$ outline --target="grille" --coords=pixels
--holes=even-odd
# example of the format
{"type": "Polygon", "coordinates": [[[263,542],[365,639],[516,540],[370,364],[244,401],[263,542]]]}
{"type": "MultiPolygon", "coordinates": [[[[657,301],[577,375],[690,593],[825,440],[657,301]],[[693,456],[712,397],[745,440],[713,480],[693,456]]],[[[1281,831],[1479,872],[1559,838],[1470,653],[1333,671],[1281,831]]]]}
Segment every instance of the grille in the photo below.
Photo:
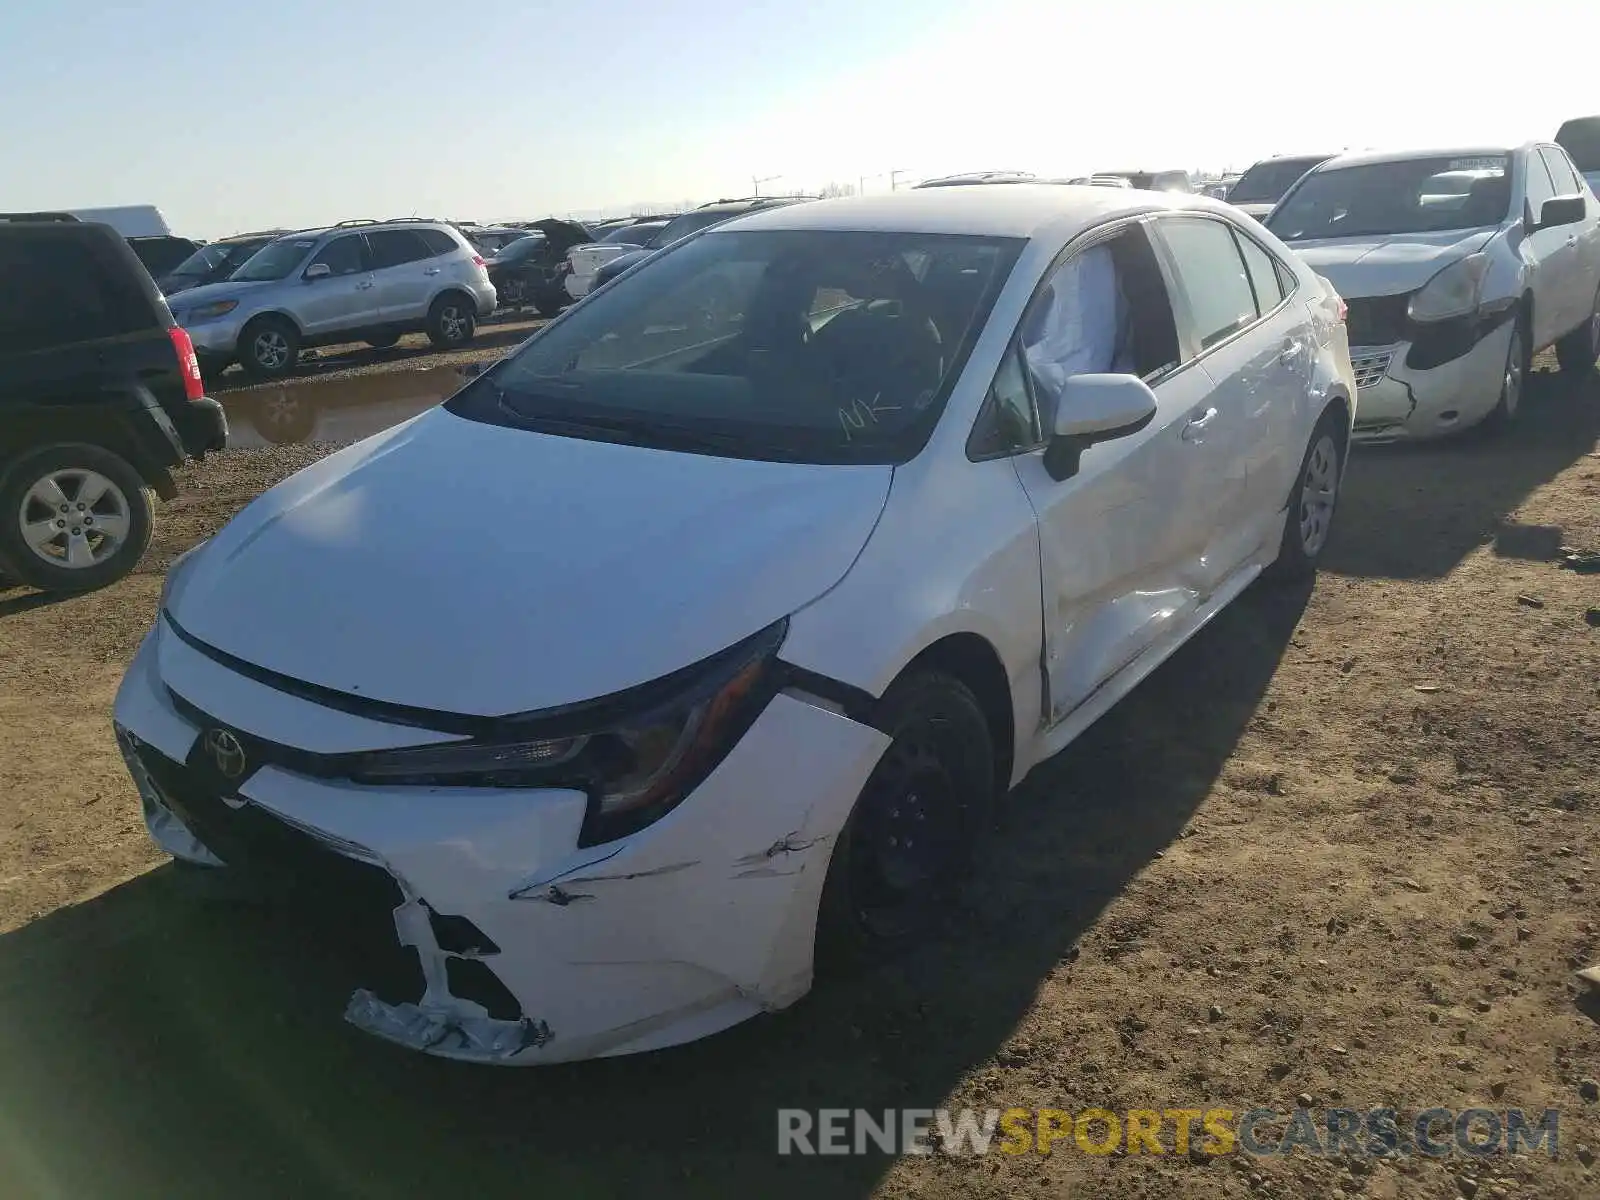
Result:
{"type": "Polygon", "coordinates": [[[1386,374],[1395,355],[1397,349],[1391,346],[1373,350],[1361,349],[1352,351],[1351,360],[1357,389],[1368,389],[1381,381],[1386,374]]]}
{"type": "Polygon", "coordinates": [[[1407,312],[1410,295],[1392,296],[1346,299],[1347,311],[1346,322],[1349,341],[1352,346],[1386,346],[1411,339],[1407,312]]]}

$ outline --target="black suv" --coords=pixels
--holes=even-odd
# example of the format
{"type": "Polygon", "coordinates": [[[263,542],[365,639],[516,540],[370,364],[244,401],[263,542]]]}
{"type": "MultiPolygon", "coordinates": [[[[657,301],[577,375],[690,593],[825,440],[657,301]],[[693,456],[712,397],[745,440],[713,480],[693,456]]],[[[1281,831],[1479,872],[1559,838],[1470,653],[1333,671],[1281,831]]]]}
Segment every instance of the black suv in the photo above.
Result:
{"type": "Polygon", "coordinates": [[[0,214],[0,414],[0,575],[50,591],[81,591],[103,586],[129,574],[149,544],[153,531],[152,490],[168,500],[176,494],[170,469],[225,445],[227,429],[221,405],[205,396],[194,349],[129,244],[108,225],[80,222],[63,213],[0,214]]]}

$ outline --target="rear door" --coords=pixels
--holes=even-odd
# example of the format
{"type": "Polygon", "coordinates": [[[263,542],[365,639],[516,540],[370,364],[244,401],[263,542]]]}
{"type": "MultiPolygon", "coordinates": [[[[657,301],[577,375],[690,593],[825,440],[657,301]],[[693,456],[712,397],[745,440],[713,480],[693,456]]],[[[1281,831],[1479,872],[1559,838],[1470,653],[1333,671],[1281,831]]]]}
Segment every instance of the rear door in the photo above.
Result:
{"type": "Polygon", "coordinates": [[[1261,322],[1252,335],[1262,341],[1267,390],[1253,405],[1258,416],[1247,429],[1246,496],[1247,521],[1265,522],[1272,536],[1277,536],[1280,513],[1299,469],[1303,448],[1299,443],[1298,415],[1314,386],[1317,343],[1310,310],[1295,292],[1297,282],[1293,271],[1243,229],[1233,229],[1246,265],[1261,322]]]}
{"type": "Polygon", "coordinates": [[[1267,322],[1261,320],[1252,281],[1231,223],[1219,216],[1194,213],[1159,217],[1152,224],[1167,253],[1176,283],[1178,319],[1194,369],[1208,381],[1204,403],[1179,433],[1190,452],[1189,468],[1204,476],[1207,506],[1190,517],[1194,526],[1185,544],[1187,578],[1207,597],[1255,550],[1259,535],[1250,497],[1250,465],[1256,459],[1258,476],[1269,468],[1273,451],[1273,412],[1285,400],[1289,377],[1283,356],[1291,349],[1290,320],[1279,321],[1275,309],[1267,322]]]}
{"type": "Polygon", "coordinates": [[[382,321],[389,323],[419,321],[424,318],[441,268],[436,256],[415,229],[373,229],[366,232],[382,321]]]}
{"type": "Polygon", "coordinates": [[[1039,518],[1045,666],[1049,687],[1049,724],[1065,718],[1115,674],[1163,639],[1178,635],[1190,623],[1204,591],[1193,576],[1206,530],[1217,523],[1219,497],[1208,444],[1186,432],[1208,410],[1211,382],[1201,369],[1183,364],[1166,274],[1140,221],[1094,234],[1051,272],[1018,330],[1018,343],[996,380],[992,409],[998,412],[1039,411],[1036,429],[1049,430],[1054,418],[1053,382],[1077,373],[1118,370],[1141,375],[1157,395],[1158,410],[1153,422],[1134,434],[1088,447],[1072,477],[1057,481],[1046,468],[1042,434],[1037,445],[1013,459],[1019,478],[1039,518]],[[1117,287],[1085,285],[1105,273],[1083,271],[1074,258],[1111,250],[1117,287]],[[1040,347],[1049,347],[1055,363],[1038,361],[1040,347]],[[1056,334],[1043,327],[1045,313],[1054,313],[1056,334]],[[1126,318],[1113,323],[1102,317],[1122,311],[1126,318]]]}
{"type": "Polygon", "coordinates": [[[306,334],[324,336],[343,330],[359,328],[376,323],[379,311],[373,273],[370,269],[365,237],[360,233],[349,233],[331,238],[309,261],[301,275],[294,310],[306,334]],[[329,266],[330,275],[315,279],[306,279],[303,272],[320,263],[329,266]]]}

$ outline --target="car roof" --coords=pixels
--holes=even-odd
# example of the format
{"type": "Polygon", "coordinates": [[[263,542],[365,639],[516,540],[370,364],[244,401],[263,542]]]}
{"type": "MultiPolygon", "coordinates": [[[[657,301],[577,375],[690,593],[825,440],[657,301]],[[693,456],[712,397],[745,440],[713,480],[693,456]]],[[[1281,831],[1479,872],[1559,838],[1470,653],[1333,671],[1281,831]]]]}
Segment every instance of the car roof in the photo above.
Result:
{"type": "Polygon", "coordinates": [[[1049,240],[1063,244],[1081,231],[1117,216],[1184,208],[1232,215],[1232,207],[1200,196],[1181,193],[1157,193],[1128,189],[1041,183],[1004,186],[913,188],[888,194],[831,199],[755,213],[717,227],[717,231],[764,230],[829,230],[956,234],[1049,240]]]}
{"type": "Polygon", "coordinates": [[[1498,145],[1432,148],[1401,150],[1348,152],[1334,156],[1315,169],[1319,171],[1335,170],[1354,166],[1437,158],[1473,158],[1506,156],[1535,143],[1525,143],[1521,146],[1498,145]]]}

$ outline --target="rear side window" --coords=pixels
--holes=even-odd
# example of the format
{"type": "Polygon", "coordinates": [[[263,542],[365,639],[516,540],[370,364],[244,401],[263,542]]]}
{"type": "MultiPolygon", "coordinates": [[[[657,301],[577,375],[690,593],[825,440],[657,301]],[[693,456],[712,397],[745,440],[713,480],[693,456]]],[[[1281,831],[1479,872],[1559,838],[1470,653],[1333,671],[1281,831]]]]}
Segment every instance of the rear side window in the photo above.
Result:
{"type": "Polygon", "coordinates": [[[415,230],[377,230],[366,233],[374,270],[401,265],[432,256],[427,246],[415,230]]]}
{"type": "Polygon", "coordinates": [[[0,353],[15,353],[122,335],[154,326],[148,303],[140,303],[135,290],[109,270],[92,248],[76,238],[0,236],[0,308],[0,353]]]}
{"type": "Polygon", "coordinates": [[[416,231],[416,236],[422,240],[428,251],[429,257],[451,252],[460,248],[457,242],[447,233],[442,230],[425,228],[416,231]]]}
{"type": "Polygon", "coordinates": [[[1163,236],[1172,254],[1181,284],[1188,299],[1190,317],[1202,349],[1206,349],[1252,323],[1257,317],[1255,294],[1246,266],[1229,226],[1221,221],[1193,218],[1168,218],[1158,222],[1163,236]]]}

